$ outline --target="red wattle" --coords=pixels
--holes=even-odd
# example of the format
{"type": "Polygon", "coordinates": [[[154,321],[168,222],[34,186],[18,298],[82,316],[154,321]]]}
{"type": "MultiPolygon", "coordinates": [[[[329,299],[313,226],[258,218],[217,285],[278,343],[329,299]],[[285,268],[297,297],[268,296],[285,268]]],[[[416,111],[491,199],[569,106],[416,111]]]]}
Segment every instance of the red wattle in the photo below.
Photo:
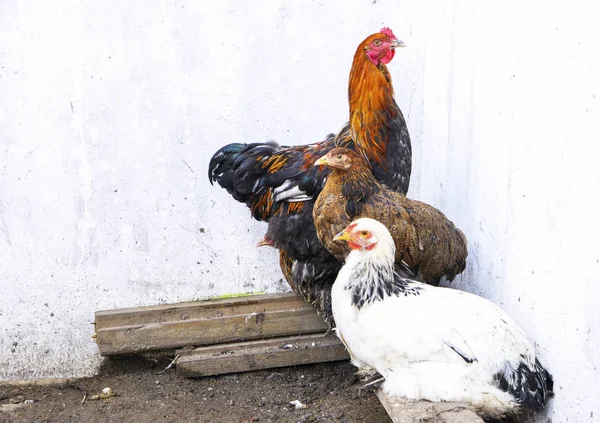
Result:
{"type": "Polygon", "coordinates": [[[395,54],[395,49],[389,49],[383,57],[381,57],[380,62],[387,65],[393,58],[395,54]]]}
{"type": "Polygon", "coordinates": [[[367,52],[367,56],[371,62],[377,66],[379,63],[379,58],[376,52],[372,50],[368,50],[367,52]]]}
{"type": "Polygon", "coordinates": [[[362,249],[362,246],[352,241],[348,241],[348,246],[353,250],[357,250],[362,249]]]}

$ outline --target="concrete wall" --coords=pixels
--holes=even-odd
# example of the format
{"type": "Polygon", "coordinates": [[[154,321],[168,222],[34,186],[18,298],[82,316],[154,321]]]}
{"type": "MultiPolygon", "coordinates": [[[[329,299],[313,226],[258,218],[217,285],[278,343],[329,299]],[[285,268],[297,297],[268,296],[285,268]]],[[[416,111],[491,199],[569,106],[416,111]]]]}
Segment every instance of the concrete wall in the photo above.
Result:
{"type": "Polygon", "coordinates": [[[231,292],[284,290],[274,251],[253,248],[266,228],[222,190],[209,185],[206,176],[208,158],[220,146],[229,142],[274,139],[287,144],[310,143],[337,129],[347,120],[346,85],[351,59],[357,44],[368,34],[387,24],[408,44],[391,63],[397,100],[407,117],[413,140],[415,165],[410,195],[438,206],[464,230],[470,241],[469,269],[454,284],[492,299],[517,319],[536,344],[556,378],[557,395],[548,414],[554,421],[593,421],[600,416],[600,371],[600,294],[595,275],[600,270],[597,214],[600,148],[598,31],[589,1],[564,9],[546,2],[406,1],[221,2],[195,1],[100,2],[3,0],[0,5],[0,265],[0,379],[78,376],[94,373],[99,363],[91,326],[94,310],[178,301],[231,292]]]}
{"type": "Polygon", "coordinates": [[[440,207],[464,230],[469,240],[470,253],[467,270],[455,286],[491,298],[516,319],[534,341],[555,377],[556,397],[549,415],[553,422],[600,422],[600,289],[598,274],[600,270],[600,220],[597,209],[600,204],[600,56],[595,45],[600,36],[600,29],[594,21],[593,2],[580,2],[565,9],[551,3],[448,1],[439,8],[422,11],[420,25],[411,43],[417,44],[422,56],[422,121],[417,130],[421,160],[416,164],[421,174],[419,185],[412,187],[422,199],[440,207]]]}
{"type": "MultiPolygon", "coordinates": [[[[355,47],[367,35],[382,27],[383,8],[366,3],[349,9],[342,4],[239,2],[92,1],[62,0],[56,2],[7,0],[0,1],[0,284],[0,379],[79,376],[93,373],[99,363],[92,322],[95,310],[179,301],[232,292],[284,290],[275,250],[254,248],[266,225],[252,221],[246,206],[234,202],[225,191],[207,183],[208,160],[217,148],[232,141],[265,141],[272,138],[288,144],[311,143],[340,128],[347,119],[347,77],[355,47]]],[[[400,19],[389,23],[399,28],[407,25],[400,19]]]]}

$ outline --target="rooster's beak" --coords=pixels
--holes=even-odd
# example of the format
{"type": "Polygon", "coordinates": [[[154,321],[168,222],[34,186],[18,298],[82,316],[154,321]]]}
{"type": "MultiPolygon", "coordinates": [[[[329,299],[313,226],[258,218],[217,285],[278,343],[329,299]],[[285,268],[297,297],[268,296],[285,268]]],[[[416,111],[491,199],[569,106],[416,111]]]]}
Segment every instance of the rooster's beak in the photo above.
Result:
{"type": "Polygon", "coordinates": [[[331,165],[331,163],[328,159],[327,156],[323,156],[317,160],[314,164],[314,166],[320,166],[327,165],[331,165]]]}
{"type": "Polygon", "coordinates": [[[347,241],[351,239],[351,234],[345,230],[341,232],[334,236],[333,241],[347,241]]]}
{"type": "Polygon", "coordinates": [[[393,49],[402,47],[406,47],[405,43],[402,41],[397,39],[392,43],[391,48],[393,49]]]}

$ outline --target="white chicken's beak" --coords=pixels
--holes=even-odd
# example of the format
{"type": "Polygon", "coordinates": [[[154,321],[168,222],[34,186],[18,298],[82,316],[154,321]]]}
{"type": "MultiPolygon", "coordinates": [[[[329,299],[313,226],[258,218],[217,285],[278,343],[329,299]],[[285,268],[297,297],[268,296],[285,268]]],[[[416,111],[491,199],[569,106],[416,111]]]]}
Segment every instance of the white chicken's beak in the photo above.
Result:
{"type": "Polygon", "coordinates": [[[351,234],[345,230],[341,232],[334,236],[333,241],[347,241],[351,239],[351,234]]]}
{"type": "Polygon", "coordinates": [[[402,47],[406,47],[406,44],[402,41],[397,39],[392,43],[391,48],[393,49],[402,47]]]}

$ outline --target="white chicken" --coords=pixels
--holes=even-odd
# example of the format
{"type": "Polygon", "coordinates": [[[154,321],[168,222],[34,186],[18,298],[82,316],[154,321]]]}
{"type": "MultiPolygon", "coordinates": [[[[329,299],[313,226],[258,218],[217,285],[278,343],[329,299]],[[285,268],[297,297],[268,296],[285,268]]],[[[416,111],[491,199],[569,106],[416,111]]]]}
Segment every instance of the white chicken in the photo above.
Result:
{"type": "Polygon", "coordinates": [[[448,288],[435,287],[401,277],[394,270],[395,244],[387,228],[376,220],[361,217],[350,225],[335,238],[347,242],[351,251],[332,288],[332,305],[337,334],[349,351],[354,365],[364,370],[374,369],[384,377],[383,389],[386,394],[415,400],[422,399],[432,401],[455,401],[469,403],[479,414],[495,418],[517,413],[525,409],[540,410],[552,394],[553,379],[540,363],[532,346],[523,332],[509,316],[493,303],[475,295],[448,288]]]}

